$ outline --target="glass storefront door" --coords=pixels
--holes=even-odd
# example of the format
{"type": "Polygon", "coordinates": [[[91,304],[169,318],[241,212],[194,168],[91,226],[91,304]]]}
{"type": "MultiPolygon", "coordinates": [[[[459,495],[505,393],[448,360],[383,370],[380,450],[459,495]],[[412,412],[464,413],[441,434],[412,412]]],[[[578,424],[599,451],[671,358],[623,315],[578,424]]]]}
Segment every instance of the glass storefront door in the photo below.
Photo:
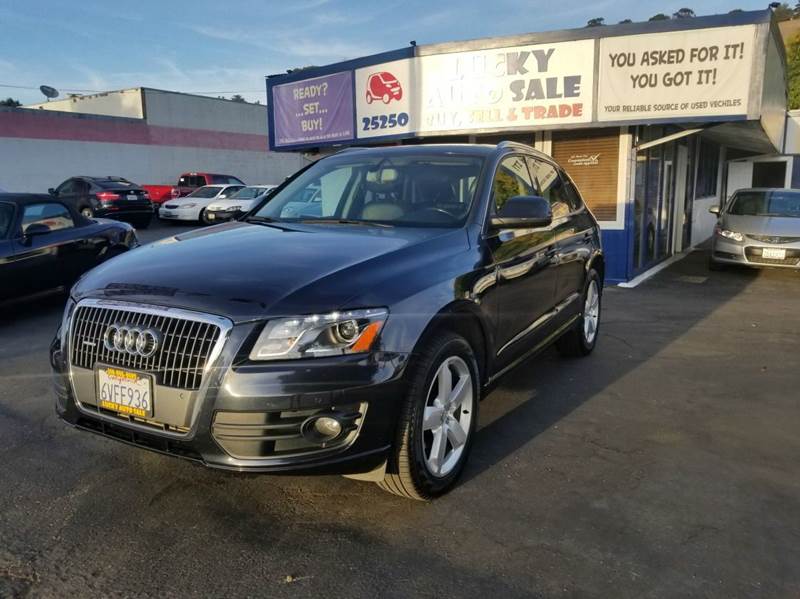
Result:
{"type": "MultiPolygon", "coordinates": [[[[638,274],[668,257],[684,245],[686,222],[684,206],[687,200],[686,187],[687,173],[691,172],[688,163],[688,146],[694,142],[694,138],[680,138],[639,151],[636,156],[633,245],[633,275],[638,274]],[[676,206],[678,200],[684,205],[676,206]]],[[[675,132],[665,127],[641,127],[639,143],[655,140],[675,132]]]]}

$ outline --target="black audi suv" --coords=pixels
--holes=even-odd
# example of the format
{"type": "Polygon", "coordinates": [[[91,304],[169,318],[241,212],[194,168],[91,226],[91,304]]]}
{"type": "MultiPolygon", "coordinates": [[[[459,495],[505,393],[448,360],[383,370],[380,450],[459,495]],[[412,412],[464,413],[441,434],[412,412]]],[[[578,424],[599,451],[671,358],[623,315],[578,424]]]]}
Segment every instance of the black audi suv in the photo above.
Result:
{"type": "Polygon", "coordinates": [[[167,238],[99,266],[75,285],[51,349],[59,416],[73,425],[141,447],[199,461],[207,466],[247,472],[335,473],[377,482],[383,489],[409,498],[430,499],[452,488],[465,464],[474,438],[482,393],[501,375],[553,342],[568,356],[587,356],[597,343],[604,270],[599,228],[571,180],[551,158],[524,145],[506,142],[495,145],[437,145],[345,150],[304,168],[238,221],[167,238]],[[297,207],[315,197],[315,211],[297,207]]]}

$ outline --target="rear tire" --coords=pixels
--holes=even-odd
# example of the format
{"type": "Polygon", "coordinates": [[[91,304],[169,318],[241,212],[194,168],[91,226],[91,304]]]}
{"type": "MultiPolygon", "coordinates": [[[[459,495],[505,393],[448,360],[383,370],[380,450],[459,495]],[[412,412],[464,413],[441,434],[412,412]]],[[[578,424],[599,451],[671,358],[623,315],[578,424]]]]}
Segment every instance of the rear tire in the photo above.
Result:
{"type": "Polygon", "coordinates": [[[468,458],[477,423],[480,387],[477,363],[472,348],[463,337],[448,331],[442,331],[423,347],[410,366],[408,391],[402,405],[393,449],[388,461],[384,479],[376,484],[384,490],[405,498],[426,501],[446,493],[455,485],[468,458]]]}
{"type": "Polygon", "coordinates": [[[602,283],[598,274],[594,269],[590,269],[587,275],[583,292],[580,299],[582,308],[580,316],[575,325],[556,341],[556,348],[564,357],[580,357],[589,355],[596,345],[598,336],[600,322],[602,299],[602,283]]]}

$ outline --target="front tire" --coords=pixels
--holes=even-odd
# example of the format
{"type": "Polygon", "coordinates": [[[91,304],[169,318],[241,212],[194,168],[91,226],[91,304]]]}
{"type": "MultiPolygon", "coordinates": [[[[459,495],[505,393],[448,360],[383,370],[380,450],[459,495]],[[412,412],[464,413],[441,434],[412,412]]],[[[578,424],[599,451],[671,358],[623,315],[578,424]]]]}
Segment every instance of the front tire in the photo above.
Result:
{"type": "Polygon", "coordinates": [[[206,209],[202,209],[199,216],[199,221],[204,225],[211,225],[212,223],[207,217],[206,213],[206,209]]]}
{"type": "Polygon", "coordinates": [[[561,354],[568,357],[580,357],[589,355],[595,349],[599,330],[602,300],[602,283],[598,274],[594,269],[590,269],[587,275],[583,292],[581,296],[582,308],[580,316],[573,327],[557,340],[556,347],[561,354]]]}
{"type": "Polygon", "coordinates": [[[480,387],[478,369],[473,350],[464,338],[452,332],[442,332],[423,347],[411,366],[408,391],[402,406],[393,450],[388,461],[385,478],[377,484],[386,491],[407,498],[426,501],[446,493],[455,485],[467,460],[477,424],[480,387]]]}

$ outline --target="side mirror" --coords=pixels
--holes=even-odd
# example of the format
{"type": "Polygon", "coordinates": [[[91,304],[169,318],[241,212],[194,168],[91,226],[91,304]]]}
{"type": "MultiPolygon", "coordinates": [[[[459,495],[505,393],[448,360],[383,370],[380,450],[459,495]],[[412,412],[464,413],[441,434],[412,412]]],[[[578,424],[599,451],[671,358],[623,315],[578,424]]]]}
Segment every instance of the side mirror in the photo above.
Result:
{"type": "Polygon", "coordinates": [[[491,220],[491,227],[497,229],[520,228],[537,228],[549,226],[552,222],[552,212],[550,203],[546,198],[539,196],[514,196],[507,201],[495,216],[491,220]]]}
{"type": "Polygon", "coordinates": [[[40,223],[33,223],[26,228],[23,234],[23,242],[28,242],[34,237],[39,236],[50,233],[51,229],[47,225],[40,223]]]}
{"type": "Polygon", "coordinates": [[[709,212],[712,214],[719,215],[721,211],[720,206],[716,205],[709,208],[709,212]]]}
{"type": "Polygon", "coordinates": [[[56,195],[57,197],[58,193],[54,188],[49,188],[48,191],[49,194],[55,197],[56,195]]]}

